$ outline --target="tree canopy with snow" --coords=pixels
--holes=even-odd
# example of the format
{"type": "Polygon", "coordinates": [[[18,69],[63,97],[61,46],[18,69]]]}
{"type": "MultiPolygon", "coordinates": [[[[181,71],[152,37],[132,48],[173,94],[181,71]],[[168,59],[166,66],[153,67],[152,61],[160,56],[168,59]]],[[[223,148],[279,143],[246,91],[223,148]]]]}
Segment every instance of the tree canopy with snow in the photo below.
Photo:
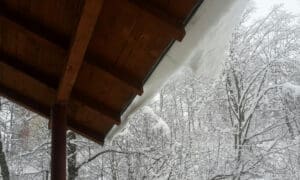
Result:
{"type": "MultiPolygon", "coordinates": [[[[115,180],[153,180],[254,180],[300,180],[300,29],[299,18],[276,6],[268,14],[254,21],[251,17],[254,12],[250,9],[245,12],[241,21],[235,29],[229,47],[222,72],[219,76],[211,78],[197,74],[191,68],[185,68],[168,81],[153,100],[129,116],[127,126],[115,136],[111,143],[106,144],[102,147],[81,137],[73,132],[68,131],[68,179],[115,180]]],[[[1,178],[6,180],[13,179],[38,179],[45,180],[49,179],[50,143],[50,133],[47,127],[47,123],[39,116],[1,97],[0,126],[0,158],[1,178]]]]}

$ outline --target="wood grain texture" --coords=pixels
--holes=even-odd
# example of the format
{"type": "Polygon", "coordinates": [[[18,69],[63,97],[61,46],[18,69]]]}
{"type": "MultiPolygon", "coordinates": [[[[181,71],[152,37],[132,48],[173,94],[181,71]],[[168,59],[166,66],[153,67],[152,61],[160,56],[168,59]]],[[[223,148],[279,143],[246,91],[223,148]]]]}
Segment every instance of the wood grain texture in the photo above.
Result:
{"type": "Polygon", "coordinates": [[[159,7],[155,6],[152,1],[135,0],[131,0],[129,1],[141,8],[146,12],[152,15],[160,21],[164,23],[168,26],[169,26],[170,30],[171,33],[176,40],[181,41],[185,35],[185,31],[184,26],[180,21],[179,19],[169,14],[165,11],[159,7]]]}
{"type": "Polygon", "coordinates": [[[69,101],[68,118],[68,128],[73,130],[96,142],[103,143],[105,137],[114,124],[120,124],[120,117],[135,96],[143,94],[143,84],[159,62],[166,50],[175,39],[180,40],[184,35],[184,25],[186,20],[202,0],[151,0],[147,1],[135,0],[46,0],[42,1],[36,0],[1,0],[0,5],[0,93],[10,99],[48,118],[50,117],[50,111],[53,104],[58,101],[69,101]]]}

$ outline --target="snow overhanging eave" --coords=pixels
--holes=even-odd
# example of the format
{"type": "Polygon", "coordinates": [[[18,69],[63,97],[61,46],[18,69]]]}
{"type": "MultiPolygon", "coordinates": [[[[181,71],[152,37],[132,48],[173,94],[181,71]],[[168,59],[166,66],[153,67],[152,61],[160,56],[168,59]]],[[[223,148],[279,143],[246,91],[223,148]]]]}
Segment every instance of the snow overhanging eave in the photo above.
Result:
{"type": "Polygon", "coordinates": [[[187,24],[186,29],[186,35],[182,42],[175,42],[169,50],[164,56],[145,84],[144,87],[144,95],[136,97],[121,117],[122,121],[119,126],[114,126],[107,135],[106,139],[106,143],[108,143],[120,132],[125,128],[128,123],[128,116],[151,100],[163,86],[166,81],[183,68],[190,68],[196,73],[206,76],[215,76],[219,71],[222,66],[223,61],[226,57],[226,52],[232,33],[240,18],[242,13],[248,2],[248,0],[204,0],[200,7],[196,10],[192,17],[187,24]]]}

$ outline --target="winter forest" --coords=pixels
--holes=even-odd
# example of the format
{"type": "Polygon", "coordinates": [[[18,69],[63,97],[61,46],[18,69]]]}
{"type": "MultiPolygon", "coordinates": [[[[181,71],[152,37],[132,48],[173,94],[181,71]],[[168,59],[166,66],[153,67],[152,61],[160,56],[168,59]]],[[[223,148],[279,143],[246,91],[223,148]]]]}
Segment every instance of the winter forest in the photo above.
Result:
{"type": "MultiPolygon", "coordinates": [[[[233,34],[222,71],[218,77],[210,78],[195,74],[192,70],[187,68],[178,73],[169,80],[153,100],[130,116],[129,125],[110,142],[102,147],[70,131],[68,133],[67,151],[68,171],[68,180],[103,180],[249,180],[300,180],[300,22],[299,18],[287,12],[280,6],[276,6],[266,15],[254,20],[252,16],[256,9],[247,9],[233,34]]],[[[0,158],[1,180],[50,180],[50,147],[51,133],[48,127],[47,120],[1,97],[0,110],[0,158]]]]}

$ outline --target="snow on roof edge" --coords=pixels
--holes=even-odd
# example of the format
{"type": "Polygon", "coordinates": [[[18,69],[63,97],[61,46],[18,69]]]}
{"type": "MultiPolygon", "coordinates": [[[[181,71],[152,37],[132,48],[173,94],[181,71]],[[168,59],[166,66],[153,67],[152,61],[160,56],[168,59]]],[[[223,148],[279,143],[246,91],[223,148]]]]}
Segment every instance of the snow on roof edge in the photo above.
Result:
{"type": "Polygon", "coordinates": [[[119,126],[115,125],[106,136],[105,143],[109,143],[114,139],[115,135],[122,131],[128,125],[128,117],[138,109],[143,106],[152,99],[163,86],[172,76],[185,67],[191,68],[195,73],[207,76],[215,76],[221,68],[226,55],[226,53],[232,33],[242,14],[249,0],[205,0],[188,23],[186,27],[186,35],[182,42],[176,42],[170,49],[147,81],[144,86],[144,92],[142,96],[137,96],[121,117],[121,123],[119,126]]]}

